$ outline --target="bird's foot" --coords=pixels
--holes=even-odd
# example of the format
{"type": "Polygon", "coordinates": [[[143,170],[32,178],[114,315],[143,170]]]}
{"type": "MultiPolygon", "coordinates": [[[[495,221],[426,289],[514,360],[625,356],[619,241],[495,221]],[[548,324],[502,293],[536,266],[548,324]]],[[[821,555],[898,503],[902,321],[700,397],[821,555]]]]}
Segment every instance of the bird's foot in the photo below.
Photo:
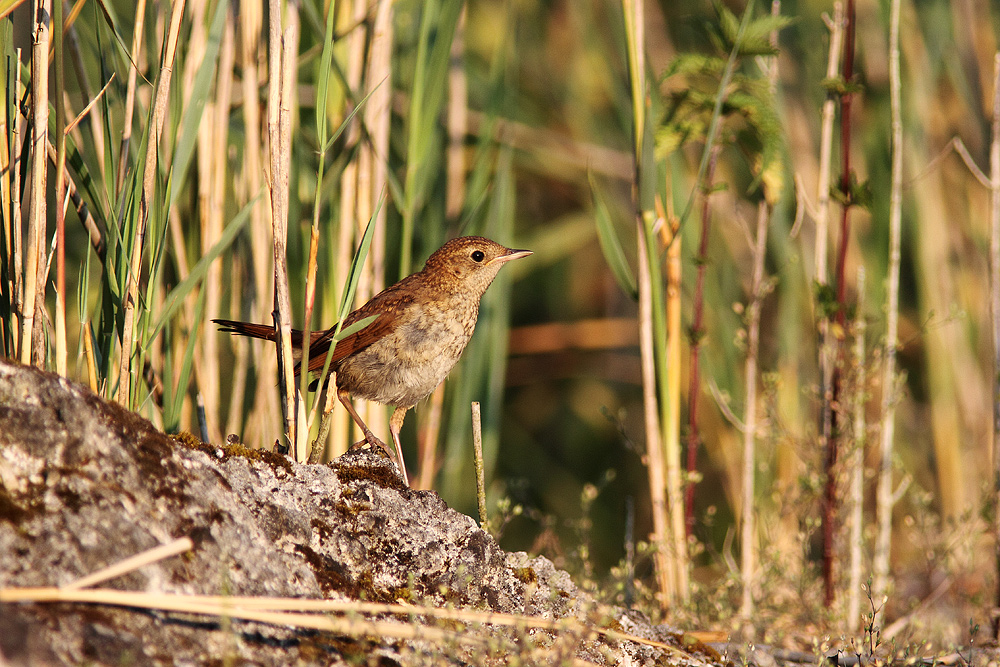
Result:
{"type": "Polygon", "coordinates": [[[393,452],[387,444],[382,441],[369,431],[365,433],[365,438],[355,443],[349,447],[348,451],[354,451],[366,448],[372,449],[376,451],[380,449],[391,461],[394,457],[393,452]]]}

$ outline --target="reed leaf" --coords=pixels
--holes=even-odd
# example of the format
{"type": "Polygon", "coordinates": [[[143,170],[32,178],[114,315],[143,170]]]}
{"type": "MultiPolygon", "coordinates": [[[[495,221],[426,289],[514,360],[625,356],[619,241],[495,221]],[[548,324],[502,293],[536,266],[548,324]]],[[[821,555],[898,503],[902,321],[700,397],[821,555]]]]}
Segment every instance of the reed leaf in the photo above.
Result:
{"type": "Polygon", "coordinates": [[[638,290],[635,275],[627,260],[613,223],[609,209],[591,173],[587,173],[590,184],[591,197],[598,236],[603,254],[620,288],[633,299],[638,299],[638,290]]]}

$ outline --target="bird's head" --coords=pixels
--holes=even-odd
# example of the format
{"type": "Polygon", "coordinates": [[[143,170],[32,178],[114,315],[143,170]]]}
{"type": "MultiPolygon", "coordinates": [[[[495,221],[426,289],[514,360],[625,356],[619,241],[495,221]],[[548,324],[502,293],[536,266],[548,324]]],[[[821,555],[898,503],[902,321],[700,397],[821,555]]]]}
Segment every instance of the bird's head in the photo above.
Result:
{"type": "Polygon", "coordinates": [[[450,240],[430,256],[425,265],[423,272],[433,278],[435,282],[444,287],[481,296],[493,281],[501,267],[507,262],[532,255],[531,251],[510,249],[487,238],[476,236],[467,236],[450,240]]]}

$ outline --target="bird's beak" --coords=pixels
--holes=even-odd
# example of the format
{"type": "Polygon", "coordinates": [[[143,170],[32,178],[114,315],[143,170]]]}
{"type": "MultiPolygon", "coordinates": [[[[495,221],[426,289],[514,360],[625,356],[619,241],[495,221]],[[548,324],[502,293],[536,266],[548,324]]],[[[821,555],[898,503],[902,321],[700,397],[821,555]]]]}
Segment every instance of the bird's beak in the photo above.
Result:
{"type": "Polygon", "coordinates": [[[523,258],[534,254],[529,250],[508,250],[506,254],[494,258],[491,263],[497,263],[502,264],[512,260],[523,258]]]}

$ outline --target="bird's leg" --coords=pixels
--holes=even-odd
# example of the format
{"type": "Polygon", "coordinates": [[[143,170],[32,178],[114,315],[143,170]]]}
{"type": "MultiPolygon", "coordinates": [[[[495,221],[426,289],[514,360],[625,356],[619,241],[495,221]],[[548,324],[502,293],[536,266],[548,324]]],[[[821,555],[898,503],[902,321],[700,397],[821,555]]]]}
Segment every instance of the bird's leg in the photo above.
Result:
{"type": "Polygon", "coordinates": [[[408,478],[403,457],[400,440],[400,431],[407,411],[410,407],[396,407],[390,419],[390,431],[395,447],[400,470],[404,479],[405,483],[409,486],[408,478]]]}
{"type": "Polygon", "coordinates": [[[385,446],[372,432],[358,414],[355,409],[350,400],[350,395],[348,391],[338,388],[337,393],[338,398],[350,414],[355,422],[364,433],[366,441],[373,447],[382,447],[391,457],[391,453],[385,446]]]}

